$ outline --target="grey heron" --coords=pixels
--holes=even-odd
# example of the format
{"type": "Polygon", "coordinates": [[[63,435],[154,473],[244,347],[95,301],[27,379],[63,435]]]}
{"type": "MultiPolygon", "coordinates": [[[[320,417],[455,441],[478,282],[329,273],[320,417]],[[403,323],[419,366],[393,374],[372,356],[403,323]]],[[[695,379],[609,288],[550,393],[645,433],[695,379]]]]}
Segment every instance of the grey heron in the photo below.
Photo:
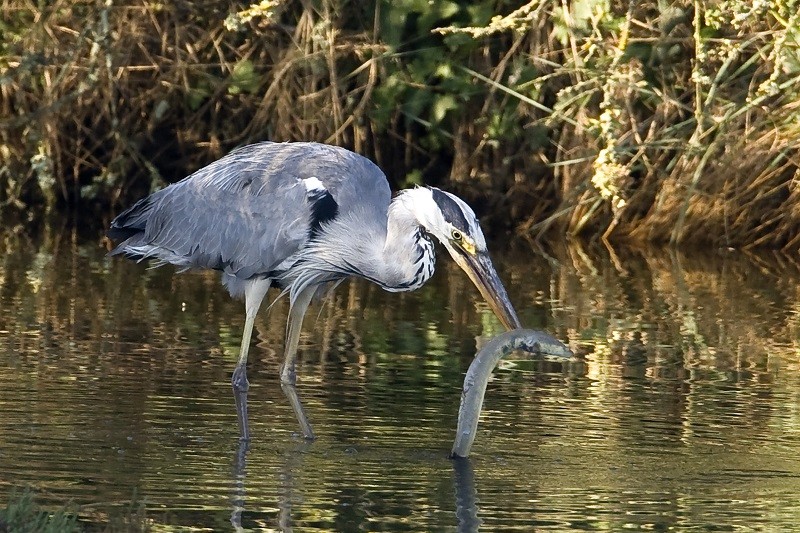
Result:
{"type": "Polygon", "coordinates": [[[339,147],[315,143],[283,143],[263,142],[239,148],[179,181],[138,201],[111,221],[108,237],[120,242],[109,255],[124,255],[137,260],[154,259],[160,264],[175,264],[181,269],[207,268],[221,271],[223,283],[233,297],[244,297],[246,317],[239,358],[231,378],[241,438],[249,440],[246,363],[255,317],[269,288],[276,287],[290,296],[284,359],[280,372],[282,388],[289,399],[305,438],[315,438],[296,392],[295,361],[301,325],[309,304],[348,277],[362,277],[391,292],[417,290],[433,275],[435,259],[433,238],[439,241],[477,287],[505,327],[513,330],[521,325],[489,257],[484,236],[472,208],[455,195],[430,186],[403,190],[393,198],[384,173],[369,159],[339,147]]]}

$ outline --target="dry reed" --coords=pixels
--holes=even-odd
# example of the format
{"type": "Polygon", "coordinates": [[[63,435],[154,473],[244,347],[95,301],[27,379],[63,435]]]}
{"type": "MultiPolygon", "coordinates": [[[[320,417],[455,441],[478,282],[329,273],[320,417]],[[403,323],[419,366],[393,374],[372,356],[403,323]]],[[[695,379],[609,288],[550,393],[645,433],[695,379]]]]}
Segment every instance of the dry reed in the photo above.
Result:
{"type": "Polygon", "coordinates": [[[0,2],[4,22],[0,53],[0,205],[10,208],[79,206],[105,213],[218,157],[239,144],[264,139],[326,141],[347,146],[378,160],[396,186],[423,181],[452,188],[472,202],[495,231],[507,226],[534,239],[553,232],[608,239],[711,244],[715,246],[800,248],[800,211],[796,180],[798,169],[798,12],[794,0],[634,2],[599,0],[539,0],[480,5],[460,1],[431,4],[323,0],[244,2],[115,3],[110,0],[58,0],[45,4],[24,0],[0,2]]]}

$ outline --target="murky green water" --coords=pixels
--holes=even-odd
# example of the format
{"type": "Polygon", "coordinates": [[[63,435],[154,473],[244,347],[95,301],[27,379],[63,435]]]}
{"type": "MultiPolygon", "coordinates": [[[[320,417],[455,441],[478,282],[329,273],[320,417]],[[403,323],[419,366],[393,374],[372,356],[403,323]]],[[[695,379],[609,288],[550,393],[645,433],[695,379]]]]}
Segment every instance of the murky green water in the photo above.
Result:
{"type": "Polygon", "coordinates": [[[309,313],[301,343],[300,392],[319,439],[309,444],[298,437],[296,423],[277,383],[287,303],[282,301],[258,320],[249,373],[253,442],[243,464],[237,460],[237,428],[229,382],[243,325],[242,304],[230,300],[214,274],[182,274],[106,258],[100,244],[68,234],[32,237],[18,232],[0,234],[0,494],[4,499],[13,487],[33,486],[42,504],[62,505],[70,499],[88,522],[99,523],[130,513],[131,500],[157,524],[230,531],[232,515],[245,529],[451,531],[671,529],[675,530],[774,531],[795,529],[800,519],[800,267],[794,258],[733,253],[684,256],[658,250],[645,254],[574,248],[539,254],[523,244],[512,252],[495,251],[496,262],[526,327],[545,328],[579,351],[582,361],[565,365],[516,358],[503,363],[490,387],[471,462],[459,465],[446,458],[453,440],[462,379],[475,350],[475,336],[499,333],[500,327],[467,280],[444,256],[433,282],[417,293],[390,294],[366,283],[344,283],[330,303],[309,313]]]}

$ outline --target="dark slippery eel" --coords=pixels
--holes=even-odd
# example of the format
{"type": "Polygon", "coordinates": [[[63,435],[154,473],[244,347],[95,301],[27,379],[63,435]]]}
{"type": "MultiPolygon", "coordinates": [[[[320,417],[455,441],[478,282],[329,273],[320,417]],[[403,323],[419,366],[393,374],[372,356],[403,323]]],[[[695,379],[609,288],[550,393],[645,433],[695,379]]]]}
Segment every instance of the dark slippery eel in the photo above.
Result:
{"type": "Polygon", "coordinates": [[[451,454],[452,458],[467,457],[475,438],[480,414],[488,381],[494,369],[501,359],[515,350],[557,357],[565,360],[574,356],[573,352],[559,340],[544,332],[526,329],[515,329],[494,337],[477,353],[465,376],[458,419],[457,431],[451,454]]]}

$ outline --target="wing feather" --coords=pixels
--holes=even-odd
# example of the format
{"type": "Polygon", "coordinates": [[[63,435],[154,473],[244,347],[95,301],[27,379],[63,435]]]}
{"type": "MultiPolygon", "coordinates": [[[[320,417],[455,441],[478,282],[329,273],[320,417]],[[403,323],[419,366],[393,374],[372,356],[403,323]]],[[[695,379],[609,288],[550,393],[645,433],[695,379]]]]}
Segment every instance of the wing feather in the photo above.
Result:
{"type": "Polygon", "coordinates": [[[339,214],[351,211],[357,205],[362,212],[367,204],[370,218],[385,221],[390,198],[388,183],[380,169],[367,159],[341,148],[313,143],[275,143],[265,142],[240,148],[180,181],[139,201],[112,221],[108,236],[122,241],[111,254],[124,254],[140,259],[153,258],[187,268],[213,268],[242,279],[268,275],[281,263],[299,252],[309,240],[312,220],[312,209],[302,180],[316,176],[337,202],[339,214]]]}

